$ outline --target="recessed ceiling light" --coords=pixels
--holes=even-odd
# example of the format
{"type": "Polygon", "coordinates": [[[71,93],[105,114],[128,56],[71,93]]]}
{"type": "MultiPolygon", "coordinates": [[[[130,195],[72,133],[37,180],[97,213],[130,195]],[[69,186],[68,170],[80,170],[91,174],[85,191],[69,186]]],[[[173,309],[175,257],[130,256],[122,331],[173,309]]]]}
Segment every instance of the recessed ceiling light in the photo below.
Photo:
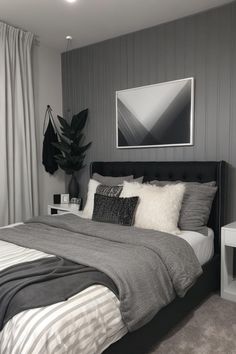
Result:
{"type": "Polygon", "coordinates": [[[78,0],[66,0],[67,2],[72,3],[76,2],[78,0]]]}
{"type": "Polygon", "coordinates": [[[72,36],[68,35],[66,36],[66,40],[72,40],[72,36]]]}

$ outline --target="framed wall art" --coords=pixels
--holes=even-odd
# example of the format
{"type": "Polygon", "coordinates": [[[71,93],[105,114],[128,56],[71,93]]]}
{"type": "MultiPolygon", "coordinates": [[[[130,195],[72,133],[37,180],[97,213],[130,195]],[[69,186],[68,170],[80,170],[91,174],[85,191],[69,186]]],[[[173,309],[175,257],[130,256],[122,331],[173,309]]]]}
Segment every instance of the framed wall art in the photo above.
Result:
{"type": "Polygon", "coordinates": [[[194,102],[194,78],[187,78],[179,80],[171,81],[119,91],[116,92],[116,148],[138,148],[155,147],[184,146],[193,145],[194,102]]]}

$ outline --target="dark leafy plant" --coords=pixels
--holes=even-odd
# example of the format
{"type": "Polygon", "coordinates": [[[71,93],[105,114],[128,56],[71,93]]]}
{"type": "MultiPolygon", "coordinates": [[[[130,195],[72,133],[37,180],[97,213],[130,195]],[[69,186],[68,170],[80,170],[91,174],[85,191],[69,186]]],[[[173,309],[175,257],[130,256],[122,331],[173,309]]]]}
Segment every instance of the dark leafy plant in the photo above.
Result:
{"type": "Polygon", "coordinates": [[[91,143],[90,141],[88,144],[83,145],[85,137],[82,132],[85,126],[87,119],[88,113],[88,108],[73,116],[70,125],[63,117],[57,116],[61,126],[61,134],[59,134],[60,142],[56,143],[52,143],[60,152],[59,154],[55,155],[55,159],[58,164],[60,168],[66,172],[66,174],[71,175],[75,172],[81,170],[84,166],[84,162],[85,154],[86,150],[90,147],[91,143]]]}

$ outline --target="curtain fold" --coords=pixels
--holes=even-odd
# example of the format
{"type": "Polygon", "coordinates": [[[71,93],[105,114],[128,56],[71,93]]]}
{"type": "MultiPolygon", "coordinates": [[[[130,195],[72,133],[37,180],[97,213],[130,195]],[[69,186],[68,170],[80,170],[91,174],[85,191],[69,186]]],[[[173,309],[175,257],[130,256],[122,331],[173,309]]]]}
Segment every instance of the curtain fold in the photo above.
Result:
{"type": "Polygon", "coordinates": [[[0,226],[23,220],[38,214],[38,193],[36,143],[34,109],[32,65],[32,59],[31,50],[34,37],[32,33],[21,30],[0,22],[0,226]]]}

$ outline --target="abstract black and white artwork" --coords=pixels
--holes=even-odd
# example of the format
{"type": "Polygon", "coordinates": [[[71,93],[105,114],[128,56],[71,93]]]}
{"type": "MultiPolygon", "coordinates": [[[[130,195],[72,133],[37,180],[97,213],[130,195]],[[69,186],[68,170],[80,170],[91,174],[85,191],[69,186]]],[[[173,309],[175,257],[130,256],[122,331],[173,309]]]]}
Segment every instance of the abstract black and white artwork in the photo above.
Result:
{"type": "Polygon", "coordinates": [[[177,80],[129,89],[116,92],[116,143],[117,148],[133,148],[156,147],[193,145],[193,124],[194,102],[194,78],[187,78],[185,79],[177,80]]]}

